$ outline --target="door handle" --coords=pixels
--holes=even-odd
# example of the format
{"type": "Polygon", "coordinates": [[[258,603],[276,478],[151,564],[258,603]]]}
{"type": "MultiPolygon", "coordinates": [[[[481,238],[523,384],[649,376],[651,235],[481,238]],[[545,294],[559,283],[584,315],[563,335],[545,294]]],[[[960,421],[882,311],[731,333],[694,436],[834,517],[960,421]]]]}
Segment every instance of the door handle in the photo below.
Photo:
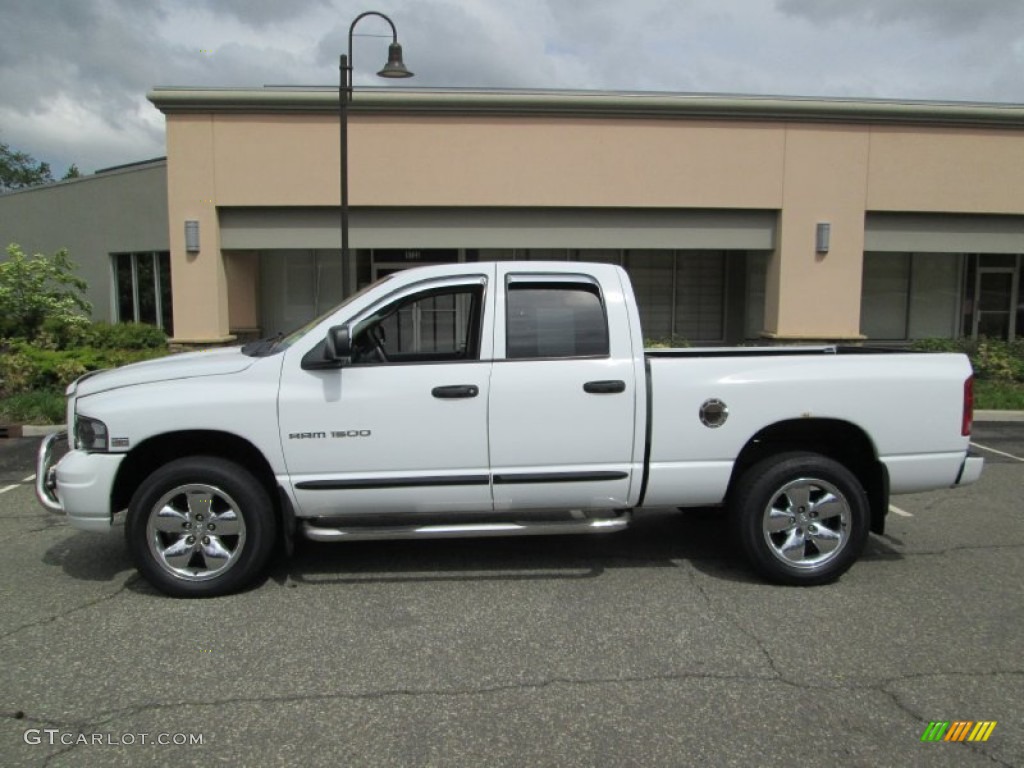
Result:
{"type": "Polygon", "coordinates": [[[626,388],[625,382],[621,380],[601,380],[597,381],[586,382],[583,386],[584,392],[595,394],[607,394],[624,392],[626,388]]]}
{"type": "Polygon", "coordinates": [[[452,385],[450,386],[440,386],[432,389],[432,394],[435,398],[444,399],[470,398],[475,397],[479,394],[479,388],[474,385],[452,385]]]}

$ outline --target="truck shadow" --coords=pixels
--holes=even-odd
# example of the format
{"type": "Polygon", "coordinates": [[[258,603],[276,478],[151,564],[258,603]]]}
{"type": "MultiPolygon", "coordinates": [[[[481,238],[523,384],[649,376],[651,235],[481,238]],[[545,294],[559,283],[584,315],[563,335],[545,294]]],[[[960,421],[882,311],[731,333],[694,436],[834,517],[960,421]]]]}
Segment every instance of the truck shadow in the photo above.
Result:
{"type": "MultiPolygon", "coordinates": [[[[679,568],[687,565],[712,578],[742,583],[761,583],[761,579],[749,569],[735,546],[724,514],[718,509],[695,509],[680,513],[673,510],[647,510],[637,513],[634,524],[624,532],[607,534],[324,544],[300,539],[291,559],[279,553],[262,583],[272,582],[282,587],[396,583],[580,580],[600,578],[608,570],[627,568],[679,568]]],[[[42,559],[46,565],[60,567],[71,578],[83,581],[114,581],[134,569],[119,525],[108,534],[76,531],[47,550],[42,559]]],[[[897,538],[871,536],[862,559],[881,560],[902,558],[897,538]]],[[[156,595],[160,594],[140,578],[128,586],[134,592],[156,595]]]]}
{"type": "Polygon", "coordinates": [[[44,554],[42,560],[45,565],[61,567],[67,575],[76,580],[89,581],[109,582],[124,576],[125,572],[134,572],[134,566],[130,558],[124,541],[123,526],[115,526],[114,530],[107,533],[76,531],[51,547],[44,554]]]}
{"type": "MultiPolygon", "coordinates": [[[[693,509],[680,513],[674,510],[639,511],[632,526],[624,532],[607,534],[327,544],[300,540],[293,558],[279,557],[267,578],[281,586],[294,587],[371,583],[566,580],[597,579],[610,570],[625,568],[679,568],[687,565],[712,578],[741,583],[763,584],[763,580],[750,570],[732,541],[732,532],[721,509],[693,509]]],[[[871,535],[862,558],[873,560],[902,558],[896,539],[871,535]]]]}
{"type": "Polygon", "coordinates": [[[756,581],[730,543],[728,526],[720,510],[693,510],[680,514],[670,509],[638,512],[632,526],[624,532],[606,534],[326,544],[299,540],[294,557],[277,559],[269,578],[282,586],[335,585],[367,583],[564,580],[594,579],[615,568],[677,568],[687,563],[718,578],[740,581],[756,581]]]}

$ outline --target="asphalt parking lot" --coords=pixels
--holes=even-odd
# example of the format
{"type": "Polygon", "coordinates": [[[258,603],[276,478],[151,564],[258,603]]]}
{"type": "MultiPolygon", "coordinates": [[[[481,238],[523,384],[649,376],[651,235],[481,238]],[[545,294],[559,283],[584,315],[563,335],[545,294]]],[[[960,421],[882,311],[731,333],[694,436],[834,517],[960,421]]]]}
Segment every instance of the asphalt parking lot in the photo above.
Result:
{"type": "Polygon", "coordinates": [[[598,536],[325,545],[306,543],[292,561],[279,560],[265,583],[239,596],[187,602],[163,597],[135,576],[120,536],[78,532],[37,506],[30,485],[34,439],[0,440],[0,590],[4,596],[0,625],[0,764],[7,766],[123,765],[564,766],[1024,765],[1024,424],[980,423],[973,438],[989,462],[978,484],[954,491],[896,497],[886,536],[872,536],[866,557],[836,584],[810,589],[772,587],[753,579],[733,550],[720,517],[708,511],[645,514],[627,533],[598,536]],[[985,743],[921,743],[928,722],[996,721],[985,743]]]}

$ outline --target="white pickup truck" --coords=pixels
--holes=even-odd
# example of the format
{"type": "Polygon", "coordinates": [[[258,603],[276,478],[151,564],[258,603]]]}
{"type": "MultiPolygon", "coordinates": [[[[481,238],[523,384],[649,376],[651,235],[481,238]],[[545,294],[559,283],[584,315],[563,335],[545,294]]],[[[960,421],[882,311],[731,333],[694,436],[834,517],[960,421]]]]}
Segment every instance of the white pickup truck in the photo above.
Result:
{"type": "Polygon", "coordinates": [[[103,530],[124,510],[127,545],[141,573],[161,590],[177,596],[210,596],[238,590],[256,580],[279,542],[290,552],[296,530],[317,541],[608,532],[628,526],[633,509],[722,505],[732,517],[738,543],[754,568],[769,580],[800,585],[824,584],[846,571],[863,550],[869,531],[882,532],[891,494],[965,485],[979,478],[983,460],[969,454],[973,371],[963,355],[882,352],[829,346],[644,351],[639,314],[627,274],[617,266],[566,262],[484,262],[405,270],[382,279],[292,335],[222,350],[184,354],[84,376],[68,388],[69,451],[54,465],[62,432],[40,446],[36,491],[44,507],[66,513],[73,527],[103,530]]]}

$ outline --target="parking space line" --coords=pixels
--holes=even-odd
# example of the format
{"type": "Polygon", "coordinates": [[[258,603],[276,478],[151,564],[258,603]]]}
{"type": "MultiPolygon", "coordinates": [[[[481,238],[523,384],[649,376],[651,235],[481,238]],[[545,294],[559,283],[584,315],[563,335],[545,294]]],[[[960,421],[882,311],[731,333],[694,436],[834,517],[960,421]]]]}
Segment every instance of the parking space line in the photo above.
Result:
{"type": "Polygon", "coordinates": [[[1024,463],[1024,458],[1019,457],[1012,454],[971,441],[970,445],[977,448],[1020,462],[1024,463]]]}
{"type": "Polygon", "coordinates": [[[36,478],[36,474],[33,474],[28,476],[21,481],[23,483],[33,482],[36,478]]]}
{"type": "Polygon", "coordinates": [[[893,505],[889,505],[889,511],[894,513],[900,516],[907,517],[913,517],[913,514],[893,505]]]}
{"type": "Polygon", "coordinates": [[[19,487],[18,483],[13,485],[9,485],[0,489],[0,494],[2,494],[12,490],[19,487]]]}

